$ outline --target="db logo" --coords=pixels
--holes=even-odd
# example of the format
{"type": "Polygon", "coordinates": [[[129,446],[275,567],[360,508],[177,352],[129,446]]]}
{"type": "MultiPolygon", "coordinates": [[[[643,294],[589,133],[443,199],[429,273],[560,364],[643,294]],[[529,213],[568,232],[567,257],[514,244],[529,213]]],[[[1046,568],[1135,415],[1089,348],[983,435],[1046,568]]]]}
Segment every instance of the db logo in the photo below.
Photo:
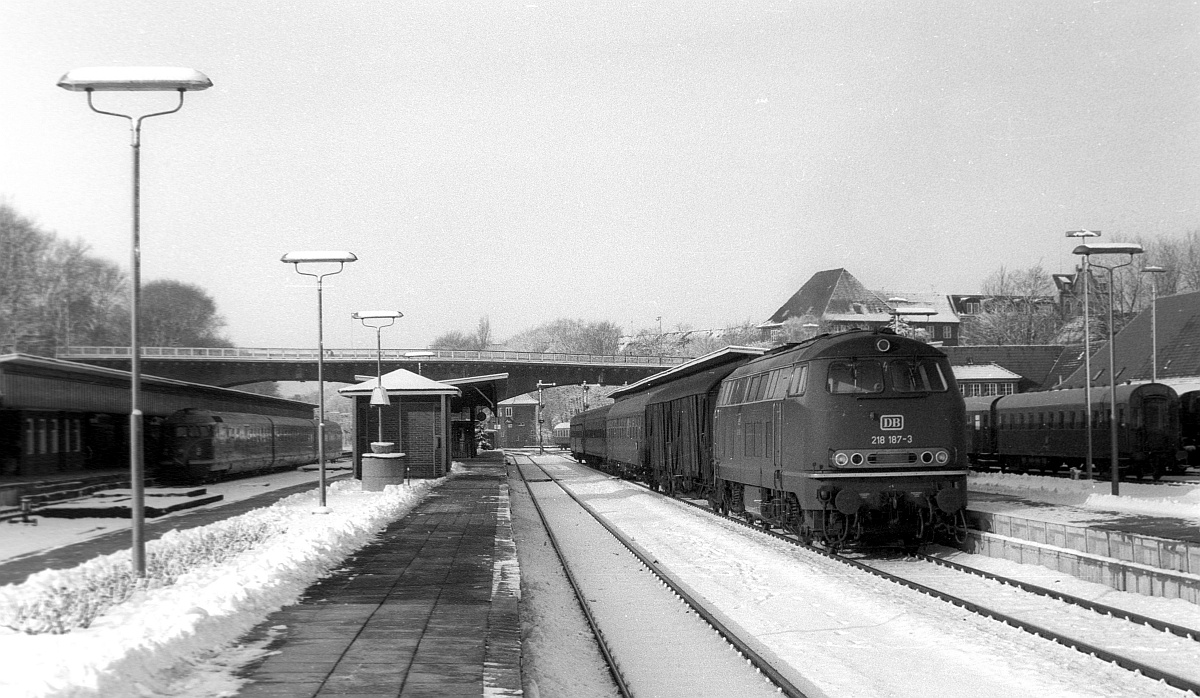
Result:
{"type": "Polygon", "coordinates": [[[882,415],[880,418],[880,428],[883,430],[902,430],[904,427],[904,419],[903,415],[882,415]]]}

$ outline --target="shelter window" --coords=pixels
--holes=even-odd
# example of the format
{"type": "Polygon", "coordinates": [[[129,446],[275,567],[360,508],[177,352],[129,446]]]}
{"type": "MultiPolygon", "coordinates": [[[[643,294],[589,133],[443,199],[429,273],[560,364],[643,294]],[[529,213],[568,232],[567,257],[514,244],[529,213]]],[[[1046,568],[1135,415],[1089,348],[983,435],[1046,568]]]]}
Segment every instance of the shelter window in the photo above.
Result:
{"type": "Polygon", "coordinates": [[[60,450],[60,419],[56,418],[50,420],[50,453],[58,453],[60,450]]]}
{"type": "Polygon", "coordinates": [[[881,362],[870,360],[862,361],[835,361],[830,364],[827,382],[829,392],[833,394],[862,394],[879,393],[883,391],[883,367],[881,362]]]}
{"type": "Polygon", "coordinates": [[[31,418],[26,418],[25,441],[26,445],[25,452],[26,455],[32,455],[36,453],[35,420],[31,418]]]}

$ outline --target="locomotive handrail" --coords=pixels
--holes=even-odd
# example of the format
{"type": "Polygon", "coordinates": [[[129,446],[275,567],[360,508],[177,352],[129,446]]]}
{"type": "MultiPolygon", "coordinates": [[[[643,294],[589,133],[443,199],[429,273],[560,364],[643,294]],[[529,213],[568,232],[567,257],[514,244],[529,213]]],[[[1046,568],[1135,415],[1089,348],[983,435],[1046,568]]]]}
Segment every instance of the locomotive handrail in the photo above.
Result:
{"type": "MultiPolygon", "coordinates": [[[[378,360],[415,362],[446,361],[505,362],[562,364],[591,364],[673,366],[690,361],[689,357],[668,356],[604,355],[569,353],[551,353],[497,350],[441,350],[385,349],[380,352],[375,349],[335,349],[325,348],[324,360],[378,360]]],[[[164,358],[186,360],[252,360],[275,361],[317,360],[317,349],[301,348],[245,348],[141,347],[141,358],[164,358]]],[[[130,356],[130,347],[96,347],[81,346],[60,348],[55,354],[58,359],[101,359],[126,358],[130,356]]]]}

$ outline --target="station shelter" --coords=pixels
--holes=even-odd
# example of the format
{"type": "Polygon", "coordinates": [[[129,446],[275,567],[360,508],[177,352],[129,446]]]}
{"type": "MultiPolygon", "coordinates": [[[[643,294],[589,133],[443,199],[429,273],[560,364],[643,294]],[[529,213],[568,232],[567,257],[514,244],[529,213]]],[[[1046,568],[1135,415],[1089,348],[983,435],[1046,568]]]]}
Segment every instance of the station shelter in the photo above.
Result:
{"type": "Polygon", "coordinates": [[[353,399],[353,453],[355,477],[362,478],[362,455],[372,453],[371,443],[393,443],[392,450],[404,454],[404,465],[409,476],[416,478],[437,478],[449,473],[453,457],[451,437],[455,420],[451,405],[451,399],[462,397],[462,390],[457,386],[433,380],[404,369],[398,369],[378,377],[356,376],[364,382],[339,389],[339,393],[353,399]]]}

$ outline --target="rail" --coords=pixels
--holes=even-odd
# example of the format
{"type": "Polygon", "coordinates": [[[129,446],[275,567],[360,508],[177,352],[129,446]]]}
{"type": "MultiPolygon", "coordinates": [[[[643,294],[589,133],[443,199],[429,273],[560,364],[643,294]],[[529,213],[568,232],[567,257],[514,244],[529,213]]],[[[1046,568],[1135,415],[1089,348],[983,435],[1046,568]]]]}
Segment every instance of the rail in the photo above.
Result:
{"type": "MultiPolygon", "coordinates": [[[[656,366],[673,366],[689,361],[689,357],[666,356],[598,355],[589,354],[500,351],[386,349],[380,352],[375,349],[328,349],[324,349],[324,359],[328,361],[349,360],[353,361],[382,359],[386,361],[429,362],[445,361],[511,363],[584,364],[656,366]]],[[[142,359],[202,360],[209,361],[298,361],[317,360],[317,349],[293,348],[198,348],[176,347],[141,347],[142,359]]],[[[130,357],[130,347],[85,347],[61,348],[56,354],[57,358],[70,360],[91,359],[126,359],[130,357]]]]}

